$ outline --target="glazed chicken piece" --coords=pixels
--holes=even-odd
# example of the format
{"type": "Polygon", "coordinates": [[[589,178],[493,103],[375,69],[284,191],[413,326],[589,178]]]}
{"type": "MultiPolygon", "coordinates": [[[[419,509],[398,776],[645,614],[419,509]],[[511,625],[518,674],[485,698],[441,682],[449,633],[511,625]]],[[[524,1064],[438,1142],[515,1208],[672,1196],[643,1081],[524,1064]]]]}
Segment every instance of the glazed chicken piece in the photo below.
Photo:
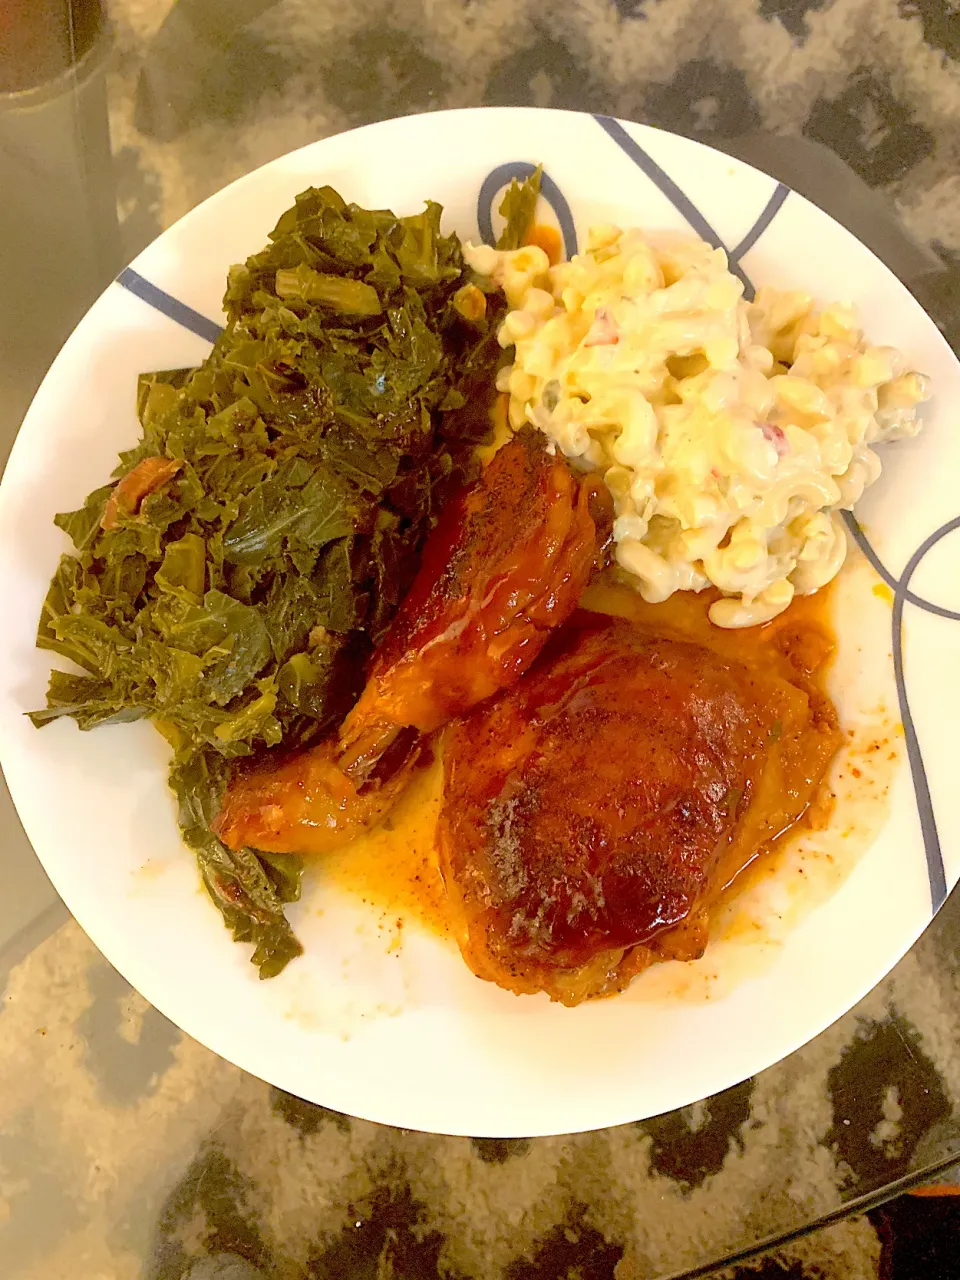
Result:
{"type": "Polygon", "coordinates": [[[381,758],[380,769],[362,787],[338,764],[339,743],[332,737],[309,749],[261,764],[233,777],[212,830],[231,848],[252,847],[266,852],[327,853],[345,845],[378,822],[398,798],[420,760],[420,751],[412,741],[399,742],[381,758]]]}
{"type": "Polygon", "coordinates": [[[833,706],[802,678],[784,678],[790,661],[753,669],[695,642],[633,624],[590,616],[589,626],[570,628],[519,685],[450,727],[445,739],[445,793],[438,831],[440,862],[464,959],[476,974],[516,993],[544,992],[566,1004],[619,990],[662,949],[662,954],[692,959],[705,945],[704,910],[717,868],[741,845],[742,861],[798,819],[810,800],[839,742],[833,706]]]}
{"type": "Polygon", "coordinates": [[[517,680],[539,653],[551,630],[570,616],[598,560],[597,513],[600,524],[609,526],[609,498],[593,478],[577,478],[563,458],[548,455],[541,434],[526,428],[495,454],[479,482],[447,507],[426,545],[420,569],[372,663],[365,690],[341,729],[343,767],[362,776],[403,726],[430,733],[517,680]]]}
{"type": "Polygon", "coordinates": [[[339,739],[237,776],[229,785],[215,829],[231,849],[247,845],[270,852],[325,853],[343,845],[381,818],[400,793],[420,748],[422,737],[518,679],[541,650],[551,630],[570,616],[593,570],[610,526],[608,501],[592,480],[577,478],[562,457],[550,457],[538,432],[523,431],[496,453],[476,484],[449,503],[426,543],[420,569],[372,663],[364,693],[342,726],[339,739]]]}

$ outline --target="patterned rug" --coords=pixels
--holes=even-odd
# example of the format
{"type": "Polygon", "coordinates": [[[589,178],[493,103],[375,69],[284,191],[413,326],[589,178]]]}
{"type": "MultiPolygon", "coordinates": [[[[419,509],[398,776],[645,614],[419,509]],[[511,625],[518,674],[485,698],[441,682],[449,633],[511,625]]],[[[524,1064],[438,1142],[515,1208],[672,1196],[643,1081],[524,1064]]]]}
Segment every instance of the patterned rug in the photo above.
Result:
{"type": "MultiPolygon", "coordinates": [[[[633,1280],[680,1275],[774,1232],[788,1231],[920,1163],[960,1121],[959,899],[896,970],[857,1010],[782,1065],[745,1084],[674,1115],[594,1134],[529,1142],[444,1138],[382,1128],[305,1104],[239,1072],[182,1035],[126,986],[72,923],[61,924],[7,973],[0,1009],[0,1267],[4,1280],[349,1280],[384,1277],[465,1280],[633,1280]]],[[[894,205],[917,244],[900,239],[882,205],[859,206],[860,234],[883,243],[955,340],[960,331],[960,11],[951,0],[457,0],[280,0],[112,0],[111,114],[126,257],[211,191],[280,153],[346,127],[405,112],[488,103],[556,105],[661,123],[789,170],[778,174],[802,189],[816,143],[824,143],[894,205]]],[[[881,1243],[869,1220],[856,1217],[800,1240],[750,1267],[795,1280],[872,1280],[879,1275],[881,1243]]]]}
{"type": "MultiPolygon", "coordinates": [[[[8,974],[0,1005],[0,1253],[4,1280],[430,1280],[640,1280],[676,1276],[829,1212],[853,1194],[906,1173],[953,1135],[960,1155],[960,994],[952,977],[960,960],[960,900],[954,898],[924,940],[859,1007],[805,1049],[756,1079],[670,1116],[591,1134],[526,1141],[437,1137],[373,1125],[300,1101],[237,1070],[183,1035],[128,987],[72,922],[61,925],[8,974]]],[[[877,1280],[881,1245],[869,1220],[856,1217],[809,1236],[750,1266],[782,1267],[793,1280],[877,1280]]]]}
{"type": "MultiPolygon", "coordinates": [[[[960,295],[960,8],[954,0],[360,0],[342,5],[316,0],[111,0],[117,50],[111,130],[120,159],[120,204],[127,249],[133,252],[202,198],[264,161],[325,135],[381,118],[440,108],[499,104],[551,106],[607,113],[660,125],[722,145],[762,132],[826,144],[866,183],[892,197],[903,224],[951,270],[941,288],[960,295]]],[[[806,154],[783,142],[780,160],[801,171],[806,154]]]]}

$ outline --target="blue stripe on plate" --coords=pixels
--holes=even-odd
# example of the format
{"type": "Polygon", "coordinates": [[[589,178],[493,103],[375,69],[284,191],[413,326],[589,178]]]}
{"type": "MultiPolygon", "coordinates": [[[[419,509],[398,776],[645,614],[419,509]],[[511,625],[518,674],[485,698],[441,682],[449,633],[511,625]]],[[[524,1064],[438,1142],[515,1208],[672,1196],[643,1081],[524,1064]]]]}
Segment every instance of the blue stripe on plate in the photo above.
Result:
{"type": "Polygon", "coordinates": [[[193,333],[214,344],[223,331],[221,326],[158,287],[128,266],[117,276],[117,282],[144,302],[193,333]]]}
{"type": "Polygon", "coordinates": [[[733,250],[728,250],[724,242],[705,217],[665,171],[653,160],[619,122],[611,117],[596,114],[595,119],[624,152],[655,184],[700,236],[714,247],[723,249],[727,254],[730,269],[743,283],[745,296],[751,301],[755,292],[752,282],[740,266],[740,260],[756,243],[773,220],[791,191],[782,183],[778,183],[766,206],[751,229],[733,250]]]}
{"type": "Polygon", "coordinates": [[[718,234],[693,203],[669,176],[643,149],[617,120],[603,115],[595,115],[596,121],[633,162],[650,178],[701,237],[715,248],[725,248],[718,234]]]}
{"type": "Polygon", "coordinates": [[[643,171],[674,206],[701,238],[716,248],[723,249],[727,254],[731,271],[740,278],[749,299],[753,297],[753,286],[727,249],[721,238],[706,218],[666,172],[645,151],[618,121],[608,116],[595,115],[595,120],[632,161],[643,171]]]}
{"type": "Polygon", "coordinates": [[[925,849],[932,907],[935,913],[947,898],[945,870],[933,806],[918,738],[908,703],[903,665],[902,616],[910,579],[923,558],[944,536],[960,528],[960,517],[955,517],[930,535],[912,555],[896,588],[893,612],[893,661],[901,715],[925,849]]]}
{"type": "Polygon", "coordinates": [[[731,262],[738,262],[756,243],[773,220],[790,193],[790,189],[785,184],[778,182],[776,187],[768,202],[753,227],[729,255],[731,262]]]}
{"type": "Polygon", "coordinates": [[[960,526],[960,517],[955,518],[930,535],[909,560],[899,580],[884,565],[851,512],[844,512],[843,517],[852,537],[878,575],[894,591],[894,605],[892,613],[892,647],[895,683],[924,847],[932,909],[935,914],[947,896],[945,869],[933,805],[921,750],[910,708],[905,679],[903,655],[903,605],[909,603],[929,613],[953,620],[960,620],[960,613],[946,609],[922,598],[909,590],[909,581],[924,555],[945,536],[960,526]]]}
{"type": "MultiPolygon", "coordinates": [[[[514,179],[523,182],[535,172],[536,166],[529,162],[515,161],[502,164],[489,173],[482,183],[478,196],[477,211],[478,222],[481,238],[486,245],[494,246],[496,241],[492,220],[492,204],[497,193],[514,179]]],[[[577,255],[578,245],[574,219],[566,198],[549,174],[543,172],[541,179],[541,195],[551,206],[557,218],[562,235],[567,259],[577,255]]]]}
{"type": "MultiPolygon", "coordinates": [[[[877,574],[895,592],[900,589],[901,583],[885,567],[851,511],[843,511],[842,515],[845,523],[855,541],[877,574]]],[[[906,588],[903,592],[904,601],[932,614],[952,620],[960,621],[960,611],[952,610],[929,601],[906,588]]],[[[945,532],[951,531],[944,525],[945,532]]]]}

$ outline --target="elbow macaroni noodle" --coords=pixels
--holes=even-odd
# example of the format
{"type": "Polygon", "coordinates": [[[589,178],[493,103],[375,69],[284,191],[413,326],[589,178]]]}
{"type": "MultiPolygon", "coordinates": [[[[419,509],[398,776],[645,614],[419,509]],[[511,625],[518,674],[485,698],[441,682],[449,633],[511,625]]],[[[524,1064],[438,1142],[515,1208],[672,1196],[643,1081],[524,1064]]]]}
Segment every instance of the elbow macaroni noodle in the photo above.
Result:
{"type": "Polygon", "coordinates": [[[907,369],[898,351],[866,344],[852,308],[835,304],[817,312],[809,294],[760,288],[753,303],[743,300],[741,282],[729,272],[725,253],[699,240],[603,226],[592,228],[585,253],[554,267],[536,245],[508,251],[466,246],[468,264],[501,285],[511,308],[500,329],[500,344],[514,349],[514,362],[500,371],[497,388],[508,393],[510,427],[533,424],[578,467],[601,469],[614,500],[616,557],[648,602],[662,602],[675,591],[718,587],[723,597],[711,606],[710,617],[719,627],[744,627],[767,621],[786,609],[795,594],[813,593],[836,576],[846,554],[846,536],[836,512],[852,507],[881,471],[874,444],[917,433],[916,406],[928,396],[924,377],[907,369]]]}

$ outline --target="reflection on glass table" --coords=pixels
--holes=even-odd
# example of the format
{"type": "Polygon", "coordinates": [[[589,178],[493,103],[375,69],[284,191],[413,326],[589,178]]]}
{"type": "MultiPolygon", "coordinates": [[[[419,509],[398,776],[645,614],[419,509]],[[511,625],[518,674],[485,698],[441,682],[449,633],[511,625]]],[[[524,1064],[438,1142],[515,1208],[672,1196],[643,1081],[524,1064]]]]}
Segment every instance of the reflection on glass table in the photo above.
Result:
{"type": "MultiPolygon", "coordinates": [[[[392,1266],[396,1275],[540,1275],[683,1276],[836,1221],[831,1233],[780,1256],[846,1258],[849,1274],[862,1274],[878,1248],[872,1226],[851,1215],[959,1161],[960,900],[954,895],[913,951],[863,1004],[799,1053],[742,1085],[678,1113],[596,1134],[528,1142],[442,1138],[385,1129],[311,1106],[246,1076],[184,1037],[126,986],[69,920],[35,862],[5,798],[0,821],[0,1010],[0,1253],[10,1280],[57,1276],[333,1276],[392,1266]]],[[[960,107],[938,55],[956,53],[948,27],[917,17],[890,18],[880,29],[875,60],[849,73],[836,71],[828,40],[852,39],[863,6],[835,0],[829,39],[819,4],[761,5],[745,17],[718,0],[670,6],[627,0],[544,16],[532,3],[392,14],[387,6],[181,0],[114,0],[106,9],[75,3],[60,7],[67,54],[31,51],[31,77],[0,82],[0,174],[3,178],[1,282],[8,305],[0,322],[0,411],[5,452],[41,373],[86,306],[131,255],[188,208],[252,167],[317,137],[377,118],[439,107],[513,102],[600,110],[693,133],[765,169],[826,208],[878,253],[913,290],[955,344],[960,331],[959,233],[949,201],[947,135],[960,107]],[[705,51],[698,33],[710,27],[716,37],[705,51]]]]}

